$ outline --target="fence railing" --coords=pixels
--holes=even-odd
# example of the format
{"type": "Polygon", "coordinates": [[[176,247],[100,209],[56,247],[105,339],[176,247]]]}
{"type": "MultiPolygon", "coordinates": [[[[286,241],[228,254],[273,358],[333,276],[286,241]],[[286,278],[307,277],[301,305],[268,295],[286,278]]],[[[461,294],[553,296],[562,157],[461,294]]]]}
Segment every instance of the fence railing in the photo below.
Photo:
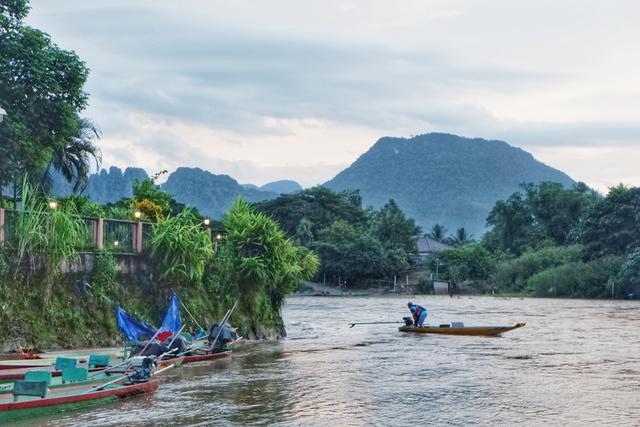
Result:
{"type": "MultiPolygon", "coordinates": [[[[141,253],[148,249],[150,236],[153,228],[152,224],[148,222],[85,217],[80,217],[87,228],[86,239],[81,249],[88,251],[108,249],[118,252],[129,253],[141,253]]],[[[16,228],[15,225],[19,212],[0,208],[0,245],[3,245],[6,240],[15,233],[16,228]]]]}

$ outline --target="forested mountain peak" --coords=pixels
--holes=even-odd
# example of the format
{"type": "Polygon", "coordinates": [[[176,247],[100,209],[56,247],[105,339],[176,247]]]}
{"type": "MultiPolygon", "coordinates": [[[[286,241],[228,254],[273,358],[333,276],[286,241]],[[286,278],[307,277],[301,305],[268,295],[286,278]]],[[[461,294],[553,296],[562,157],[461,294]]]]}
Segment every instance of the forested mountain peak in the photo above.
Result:
{"type": "Polygon", "coordinates": [[[359,190],[365,204],[380,207],[393,198],[404,211],[425,229],[436,223],[444,224],[450,230],[463,226],[478,236],[482,234],[488,213],[497,200],[504,199],[517,190],[522,183],[557,182],[567,186],[575,183],[569,176],[538,161],[530,153],[510,145],[504,141],[469,138],[443,133],[430,133],[409,138],[384,137],[380,139],[351,165],[324,185],[335,190],[359,190]]]}

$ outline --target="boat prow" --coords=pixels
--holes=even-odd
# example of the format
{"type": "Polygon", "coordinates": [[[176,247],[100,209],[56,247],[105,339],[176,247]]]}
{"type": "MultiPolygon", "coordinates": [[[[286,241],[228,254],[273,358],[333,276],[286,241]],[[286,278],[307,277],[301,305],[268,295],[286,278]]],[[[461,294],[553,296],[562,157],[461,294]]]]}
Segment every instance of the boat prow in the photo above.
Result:
{"type": "Polygon", "coordinates": [[[427,326],[420,327],[412,326],[400,326],[399,331],[403,332],[426,333],[452,335],[481,336],[497,336],[509,331],[523,327],[527,324],[523,322],[508,326],[466,326],[454,327],[451,325],[427,326]]]}

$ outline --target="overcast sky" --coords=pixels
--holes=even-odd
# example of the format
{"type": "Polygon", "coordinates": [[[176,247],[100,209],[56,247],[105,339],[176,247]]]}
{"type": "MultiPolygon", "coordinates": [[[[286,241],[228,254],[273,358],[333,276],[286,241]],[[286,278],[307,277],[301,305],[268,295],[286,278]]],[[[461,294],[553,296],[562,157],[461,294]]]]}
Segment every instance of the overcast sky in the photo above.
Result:
{"type": "Polygon", "coordinates": [[[141,166],[151,173],[184,165],[229,174],[242,183],[262,184],[277,179],[294,179],[306,186],[324,182],[356,159],[381,136],[407,136],[435,131],[502,140],[532,152],[538,159],[602,190],[618,183],[640,186],[640,2],[632,1],[574,0],[498,1],[364,0],[360,1],[242,0],[217,1],[109,0],[33,0],[29,24],[48,32],[61,47],[75,50],[92,71],[86,88],[92,102],[86,113],[103,131],[102,147],[105,166],[141,166]]]}

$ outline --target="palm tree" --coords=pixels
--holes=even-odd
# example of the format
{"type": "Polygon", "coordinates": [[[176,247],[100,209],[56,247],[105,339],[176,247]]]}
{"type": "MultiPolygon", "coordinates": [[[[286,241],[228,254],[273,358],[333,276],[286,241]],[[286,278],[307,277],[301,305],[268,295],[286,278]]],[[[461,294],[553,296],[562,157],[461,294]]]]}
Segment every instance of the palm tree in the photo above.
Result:
{"type": "Polygon", "coordinates": [[[434,224],[429,231],[426,235],[426,236],[431,238],[439,242],[441,242],[445,239],[447,231],[447,230],[443,225],[439,224],[434,224]]]}
{"type": "Polygon", "coordinates": [[[75,135],[69,138],[68,144],[54,151],[51,160],[47,166],[42,178],[42,187],[46,189],[50,189],[52,185],[52,170],[57,170],[69,182],[74,184],[73,189],[74,193],[83,191],[88,183],[89,178],[91,171],[92,160],[95,161],[96,169],[100,167],[102,158],[100,149],[94,144],[94,140],[101,137],[101,133],[94,123],[88,119],[78,118],[78,125],[75,135]]]}
{"type": "Polygon", "coordinates": [[[473,235],[469,234],[465,228],[463,227],[457,229],[455,234],[451,239],[452,243],[456,246],[462,245],[473,242],[473,240],[474,242],[473,235]]]}

